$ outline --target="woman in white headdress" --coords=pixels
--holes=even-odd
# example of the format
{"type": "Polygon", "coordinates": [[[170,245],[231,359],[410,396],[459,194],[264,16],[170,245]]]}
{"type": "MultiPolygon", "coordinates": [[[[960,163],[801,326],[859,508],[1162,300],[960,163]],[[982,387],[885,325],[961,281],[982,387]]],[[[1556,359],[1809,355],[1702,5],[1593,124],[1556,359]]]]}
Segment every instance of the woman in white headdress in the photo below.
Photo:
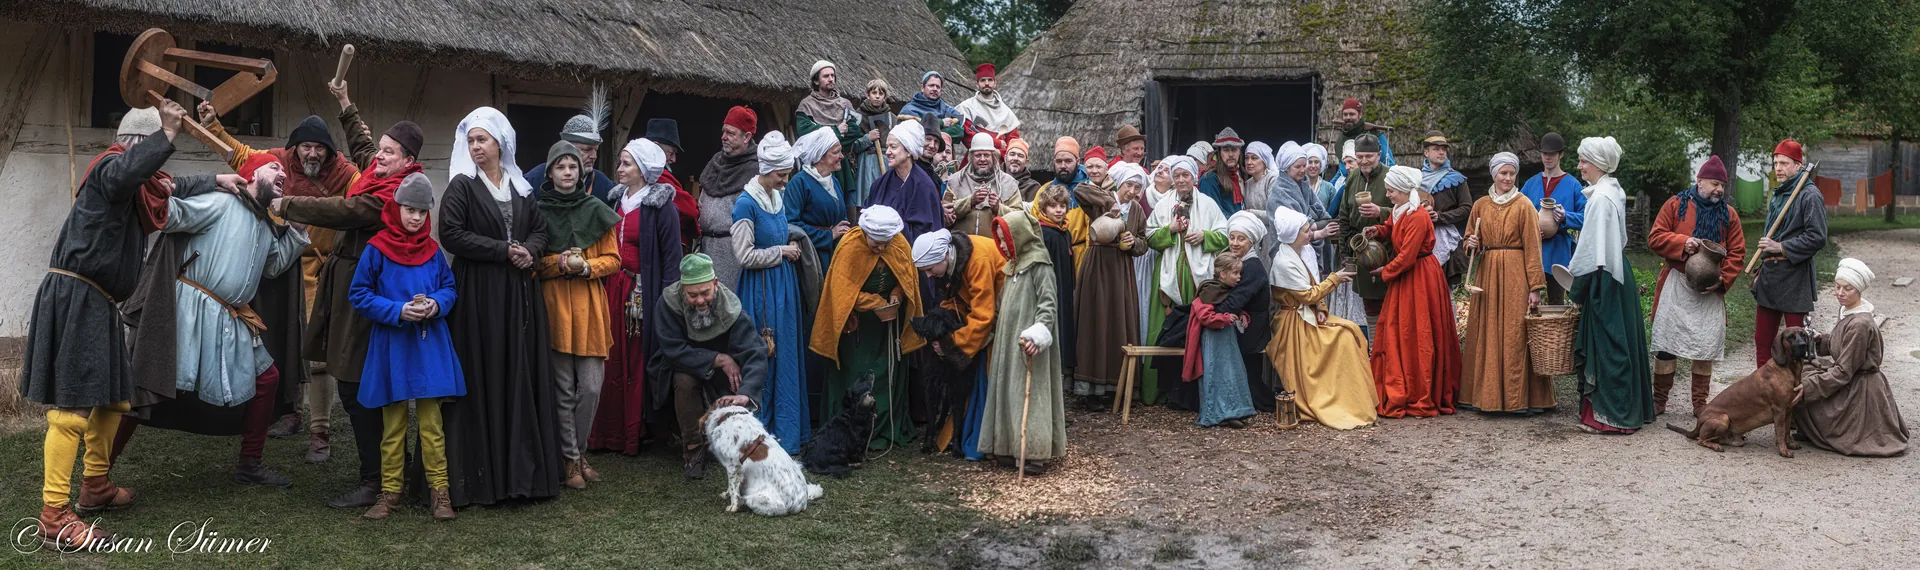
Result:
{"type": "Polygon", "coordinates": [[[1910,436],[1887,379],[1881,369],[1884,352],[1884,340],[1876,320],[1875,307],[1863,297],[1874,279],[1874,272],[1857,258],[1842,259],[1835,273],[1833,293],[1840,306],[1839,319],[1832,331],[1815,339],[1817,354],[1834,357],[1831,366],[1809,370],[1802,379],[1799,404],[1793,409],[1793,424],[1797,434],[1818,447],[1846,455],[1883,457],[1903,454],[1910,436]]]}
{"type": "Polygon", "coordinates": [[[811,429],[804,354],[801,350],[803,311],[796,263],[803,252],[788,233],[787,197],[783,193],[797,167],[793,149],[780,131],[768,132],[757,145],[758,175],[749,179],[734,205],[730,230],[732,252],[740,267],[738,295],[743,313],[751,317],[774,348],[756,415],[782,445],[799,449],[808,439],[811,429]]]}
{"type": "Polygon", "coordinates": [[[1372,271],[1387,284],[1371,351],[1372,369],[1379,401],[1376,412],[1383,417],[1429,417],[1453,413],[1460,379],[1460,354],[1445,274],[1432,255],[1435,245],[1431,215],[1423,208],[1419,169],[1393,165],[1384,176],[1387,197],[1394,206],[1387,222],[1364,229],[1368,235],[1391,239],[1393,255],[1385,265],[1372,271]]]}
{"type": "Polygon", "coordinates": [[[545,221],[513,158],[517,138],[504,114],[484,106],[470,113],[457,127],[449,168],[452,176],[439,211],[441,244],[451,257],[459,306],[484,310],[454,310],[446,316],[469,393],[444,409],[451,502],[455,507],[556,496],[563,477],[555,385],[551,380],[550,334],[544,297],[532,271],[538,254],[545,253],[548,236],[545,221]]]}
{"type": "MultiPolygon", "coordinates": [[[[1098,212],[1089,211],[1089,243],[1075,277],[1074,307],[1076,356],[1071,389],[1091,409],[1106,409],[1112,400],[1112,388],[1117,385],[1125,358],[1121,346],[1137,343],[1141,323],[1138,311],[1138,291],[1127,285],[1135,275],[1134,260],[1149,251],[1146,238],[1146,212],[1136,206],[1135,198],[1147,185],[1146,174],[1137,164],[1119,162],[1106,173],[1114,185],[1114,192],[1097,191],[1079,192],[1082,208],[1108,204],[1098,212]]],[[[1094,183],[1081,184],[1083,190],[1094,183]]]]}
{"type": "Polygon", "coordinates": [[[1567,300],[1580,308],[1575,358],[1579,376],[1580,426],[1590,433],[1631,434],[1656,416],[1647,338],[1635,274],[1624,254],[1626,246],[1626,194],[1613,174],[1623,153],[1612,137],[1584,138],[1579,147],[1579,174],[1588,184],[1582,191],[1586,198],[1585,220],[1570,266],[1575,282],[1567,300]]]}
{"type": "Polygon", "coordinates": [[[1538,304],[1546,286],[1539,253],[1538,213],[1517,187],[1518,156],[1504,151],[1489,159],[1494,182],[1488,195],[1477,200],[1471,210],[1462,256],[1480,251],[1475,274],[1464,277],[1481,290],[1469,297],[1470,308],[1465,337],[1464,373],[1460,398],[1460,406],[1487,412],[1539,413],[1557,406],[1551,378],[1530,373],[1523,319],[1529,308],[1538,304]]]}
{"type": "Polygon", "coordinates": [[[1287,390],[1295,392],[1301,416],[1331,428],[1344,430],[1373,424],[1377,417],[1375,387],[1366,352],[1366,339],[1355,322],[1328,314],[1322,301],[1340,285],[1351,280],[1352,273],[1342,271],[1321,278],[1316,267],[1307,261],[1310,245],[1309,219],[1299,213],[1288,211],[1275,216],[1277,247],[1270,276],[1272,298],[1278,306],[1272,322],[1272,338],[1266,346],[1267,355],[1287,390]]]}

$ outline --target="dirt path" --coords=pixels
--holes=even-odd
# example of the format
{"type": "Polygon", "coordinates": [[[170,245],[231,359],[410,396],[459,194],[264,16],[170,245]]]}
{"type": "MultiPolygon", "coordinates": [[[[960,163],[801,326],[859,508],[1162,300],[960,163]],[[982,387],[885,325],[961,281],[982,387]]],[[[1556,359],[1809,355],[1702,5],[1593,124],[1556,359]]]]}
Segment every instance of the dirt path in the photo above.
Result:
{"type": "MultiPolygon", "coordinates": [[[[1385,420],[1374,428],[1339,433],[1314,426],[1290,432],[1263,429],[1195,431],[1190,416],[1155,410],[1137,414],[1129,427],[1107,414],[1073,414],[1074,455],[1103,458],[1061,465],[1062,471],[1015,489],[1000,472],[977,471],[970,500],[999,513],[1057,513],[1016,530],[962,539],[949,552],[953,565],[1176,567],[1494,568],[1622,567],[1627,568],[1882,567],[1920,551],[1920,527],[1913,524],[1920,507],[1920,453],[1889,459],[1850,458],[1808,447],[1792,459],[1781,458],[1765,443],[1713,453],[1661,428],[1669,420],[1687,426],[1684,381],[1673,397],[1680,409],[1631,437],[1590,436],[1575,429],[1572,387],[1563,379],[1559,412],[1528,418],[1489,418],[1470,413],[1430,420],[1385,420]]],[[[1920,382],[1920,286],[1896,288],[1891,283],[1920,269],[1920,229],[1848,235],[1838,239],[1846,255],[1862,258],[1879,273],[1869,298],[1886,317],[1886,370],[1909,426],[1920,426],[1920,382]]],[[[1750,370],[1751,349],[1730,354],[1715,390],[1750,370]]],[[[1820,331],[1831,328],[1838,306],[1825,291],[1813,322],[1820,331]]],[[[1749,433],[1750,441],[1771,442],[1771,426],[1749,433]]]]}

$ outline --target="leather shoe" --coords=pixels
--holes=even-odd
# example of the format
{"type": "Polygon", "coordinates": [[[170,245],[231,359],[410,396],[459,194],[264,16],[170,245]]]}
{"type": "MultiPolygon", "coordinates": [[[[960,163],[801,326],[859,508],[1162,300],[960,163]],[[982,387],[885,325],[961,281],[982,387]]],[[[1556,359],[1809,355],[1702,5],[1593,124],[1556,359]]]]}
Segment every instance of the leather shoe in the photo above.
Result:
{"type": "Polygon", "coordinates": [[[364,483],[326,502],[328,507],[338,509],[363,508],[372,506],[376,501],[381,493],[377,483],[364,483]]]}

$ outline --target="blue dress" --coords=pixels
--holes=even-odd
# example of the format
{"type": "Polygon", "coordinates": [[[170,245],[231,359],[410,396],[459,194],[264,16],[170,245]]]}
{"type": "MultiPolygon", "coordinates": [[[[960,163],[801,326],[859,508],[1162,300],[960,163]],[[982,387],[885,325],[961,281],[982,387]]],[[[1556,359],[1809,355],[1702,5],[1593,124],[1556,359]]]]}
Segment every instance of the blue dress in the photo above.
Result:
{"type": "MultiPolygon", "coordinates": [[[[1583,186],[1576,176],[1564,173],[1557,183],[1551,196],[1565,210],[1565,219],[1555,236],[1541,241],[1542,270],[1547,273],[1548,283],[1553,283],[1551,269],[1553,265],[1569,265],[1576,243],[1573,232],[1583,228],[1586,198],[1582,192],[1583,186]]],[[[1545,193],[1543,174],[1536,174],[1521,187],[1520,191],[1538,209],[1545,193]]]]}
{"type": "Polygon", "coordinates": [[[454,277],[443,252],[436,252],[430,260],[420,266],[406,266],[387,258],[376,247],[367,247],[362,253],[349,290],[349,300],[354,309],[373,322],[358,394],[359,401],[367,408],[374,409],[396,402],[424,398],[466,396],[463,371],[451,343],[451,336],[444,317],[453,309],[455,300],[454,277]],[[433,318],[417,323],[400,320],[401,308],[417,294],[424,294],[439,305],[439,311],[433,318]]]}
{"type": "Polygon", "coordinates": [[[813,243],[823,269],[831,266],[830,261],[835,242],[831,229],[836,225],[847,220],[845,203],[840,195],[830,190],[817,179],[803,171],[794,174],[785,188],[785,212],[788,223],[799,226],[813,243]]]}
{"type": "MultiPolygon", "coordinates": [[[[741,268],[738,294],[744,314],[760,327],[772,329],[774,349],[757,416],[785,449],[796,450],[805,445],[810,435],[810,415],[803,357],[806,345],[801,335],[802,315],[796,268],[793,263],[782,258],[776,266],[756,269],[741,268]]],[[[754,225],[754,248],[770,248],[789,244],[786,214],[768,212],[747,192],[742,192],[736,200],[732,216],[733,221],[750,220],[754,225]]]]}

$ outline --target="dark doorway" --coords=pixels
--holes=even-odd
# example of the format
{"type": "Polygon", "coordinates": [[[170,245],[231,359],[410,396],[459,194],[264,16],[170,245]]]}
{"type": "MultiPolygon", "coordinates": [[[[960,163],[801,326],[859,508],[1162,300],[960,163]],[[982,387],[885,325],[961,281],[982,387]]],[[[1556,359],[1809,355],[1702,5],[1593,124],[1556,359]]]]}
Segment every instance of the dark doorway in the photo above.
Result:
{"type": "Polygon", "coordinates": [[[514,160],[523,172],[545,163],[549,148],[560,140],[559,134],[568,119],[580,113],[579,109],[526,105],[509,105],[505,113],[517,136],[514,160]]]}
{"type": "Polygon", "coordinates": [[[1293,81],[1213,83],[1163,83],[1161,99],[1167,110],[1166,119],[1170,124],[1159,132],[1167,134],[1166,148],[1168,153],[1181,153],[1195,141],[1212,141],[1223,128],[1232,127],[1245,142],[1263,141],[1276,148],[1286,141],[1312,141],[1314,134],[1318,101],[1316,85],[1312,78],[1293,81]]]}
{"type": "Polygon", "coordinates": [[[91,102],[91,128],[117,128],[121,118],[131,109],[124,101],[120,89],[120,67],[135,38],[130,35],[95,32],[93,36],[92,87],[91,102]]]}
{"type": "MultiPolygon", "coordinates": [[[[645,134],[647,121],[656,118],[669,118],[677,121],[683,148],[669,169],[688,192],[694,192],[698,176],[712,156],[720,150],[720,126],[732,106],[748,104],[758,116],[758,130],[753,142],[758,143],[761,135],[774,129],[776,125],[768,106],[690,94],[652,92],[647,95],[631,129],[630,137],[639,138],[645,134]]],[[[624,147],[625,141],[620,141],[620,146],[624,147]]]]}

